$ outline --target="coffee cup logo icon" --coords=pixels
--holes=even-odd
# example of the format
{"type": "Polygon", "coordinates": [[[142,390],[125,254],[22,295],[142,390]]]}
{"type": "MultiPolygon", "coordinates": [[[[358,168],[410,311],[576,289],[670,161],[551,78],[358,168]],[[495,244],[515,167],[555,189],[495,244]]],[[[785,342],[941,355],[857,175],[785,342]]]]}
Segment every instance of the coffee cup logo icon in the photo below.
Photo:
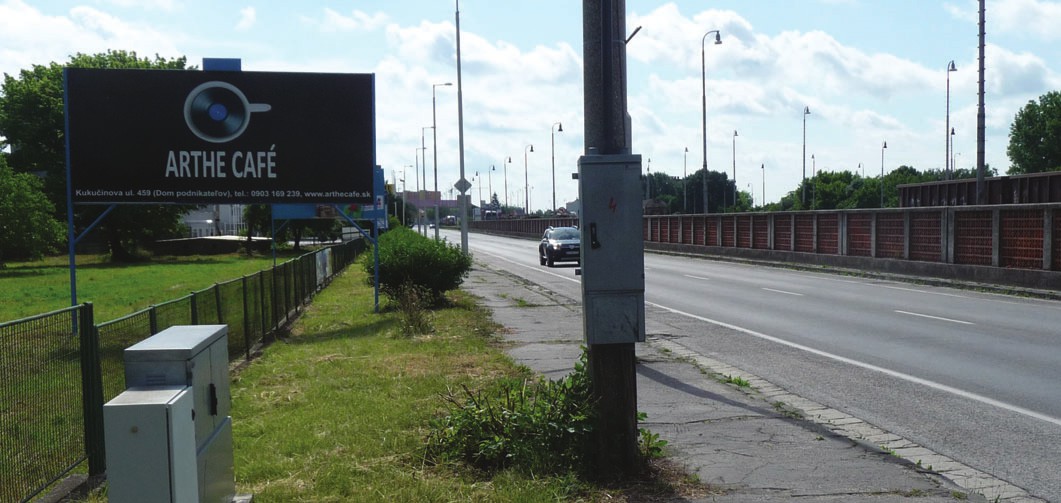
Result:
{"type": "Polygon", "coordinates": [[[210,81],[197,86],[188,94],[184,106],[184,116],[189,129],[198,137],[211,143],[226,143],[238,137],[246,130],[250,121],[250,114],[257,112],[268,112],[271,108],[270,104],[250,103],[241,90],[231,84],[220,81],[210,81]]]}

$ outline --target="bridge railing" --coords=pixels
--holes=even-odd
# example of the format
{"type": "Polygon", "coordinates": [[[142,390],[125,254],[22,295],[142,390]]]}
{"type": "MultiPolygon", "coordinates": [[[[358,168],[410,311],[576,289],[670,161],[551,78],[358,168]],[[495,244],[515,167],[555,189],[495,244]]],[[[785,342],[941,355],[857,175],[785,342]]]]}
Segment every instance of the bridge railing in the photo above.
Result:
{"type": "MultiPolygon", "coordinates": [[[[1057,289],[1061,281],[1061,215],[1061,203],[1039,204],[805,211],[658,215],[644,216],[643,233],[646,248],[700,254],[717,254],[774,260],[838,265],[940,276],[962,276],[972,280],[991,281],[1057,289]]],[[[472,230],[536,238],[549,226],[578,226],[578,218],[536,219],[475,221],[471,226],[472,230]]]]}

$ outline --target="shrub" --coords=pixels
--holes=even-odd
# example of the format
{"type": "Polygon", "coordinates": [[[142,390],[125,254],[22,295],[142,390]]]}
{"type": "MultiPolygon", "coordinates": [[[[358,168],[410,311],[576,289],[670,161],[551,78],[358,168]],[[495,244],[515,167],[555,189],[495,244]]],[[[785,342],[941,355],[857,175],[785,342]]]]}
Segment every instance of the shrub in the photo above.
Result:
{"type": "MultiPolygon", "coordinates": [[[[458,246],[448,244],[445,240],[437,241],[425,237],[408,228],[397,227],[379,236],[379,272],[380,290],[391,300],[398,301],[404,289],[412,286],[427,293],[429,297],[427,301],[436,304],[443,302],[445,292],[459,287],[471,269],[471,256],[462,252],[458,246]]],[[[373,279],[373,269],[372,254],[368,253],[362,265],[370,283],[373,279]]]]}
{"type": "Polygon", "coordinates": [[[451,392],[443,397],[452,408],[447,415],[432,421],[432,432],[428,438],[427,458],[436,461],[463,461],[484,470],[497,470],[512,468],[536,474],[554,474],[583,471],[594,415],[588,375],[585,368],[586,356],[584,352],[573,373],[559,380],[503,380],[487,391],[472,391],[465,387],[458,393],[451,392]]]}

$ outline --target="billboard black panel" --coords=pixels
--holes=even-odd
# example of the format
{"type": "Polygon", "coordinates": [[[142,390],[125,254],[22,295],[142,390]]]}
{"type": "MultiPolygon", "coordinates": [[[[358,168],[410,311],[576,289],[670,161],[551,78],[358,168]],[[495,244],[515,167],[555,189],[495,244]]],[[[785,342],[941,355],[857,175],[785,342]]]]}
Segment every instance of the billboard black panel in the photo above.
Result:
{"type": "Polygon", "coordinates": [[[374,76],[370,74],[318,74],[262,72],[219,72],[160,70],[107,70],[67,68],[65,73],[68,150],[73,201],[80,203],[281,203],[372,202],[373,169],[375,165],[374,76]]]}

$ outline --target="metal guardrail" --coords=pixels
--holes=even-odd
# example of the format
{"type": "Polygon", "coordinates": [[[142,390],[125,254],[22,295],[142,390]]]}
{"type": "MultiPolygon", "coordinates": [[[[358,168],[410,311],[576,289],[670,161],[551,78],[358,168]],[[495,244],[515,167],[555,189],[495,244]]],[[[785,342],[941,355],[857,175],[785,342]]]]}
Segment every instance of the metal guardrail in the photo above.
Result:
{"type": "Polygon", "coordinates": [[[91,303],[0,324],[0,453],[0,502],[29,501],[87,461],[89,475],[104,474],[102,404],[124,391],[123,349],[174,325],[229,324],[229,359],[251,359],[256,347],[267,342],[274,332],[292,320],[306,303],[336,275],[356,259],[366,246],[362,239],[312,252],[252,275],[217,284],[182,297],[94,326],[91,303]]]}

